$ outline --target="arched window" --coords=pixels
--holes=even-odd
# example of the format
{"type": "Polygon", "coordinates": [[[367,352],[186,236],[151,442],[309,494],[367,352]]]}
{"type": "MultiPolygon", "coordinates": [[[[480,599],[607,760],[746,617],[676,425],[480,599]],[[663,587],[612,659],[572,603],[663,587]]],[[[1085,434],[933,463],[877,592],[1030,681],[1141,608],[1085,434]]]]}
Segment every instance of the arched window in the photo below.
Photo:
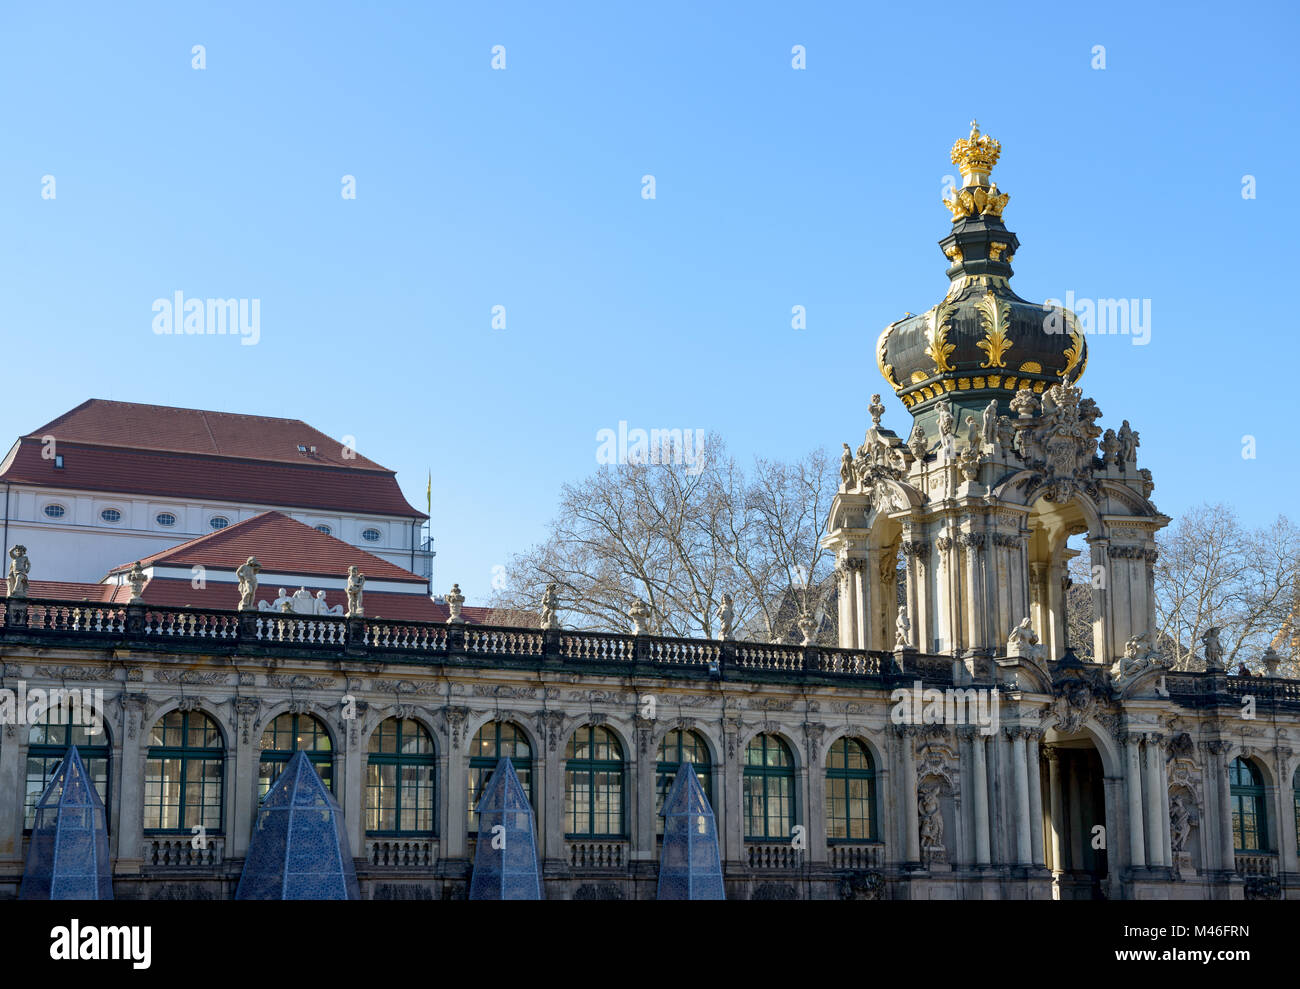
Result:
{"type": "Polygon", "coordinates": [[[794,766],[790,750],[783,740],[774,735],[761,734],[754,737],[747,746],[743,785],[745,841],[789,840],[795,823],[794,766]]]}
{"type": "Polygon", "coordinates": [[[367,769],[367,833],[381,835],[434,834],[436,755],[432,738],[426,729],[415,720],[388,718],[377,727],[370,739],[367,769]]]}
{"type": "Polygon", "coordinates": [[[323,723],[312,715],[287,713],[277,716],[263,732],[261,740],[262,751],[259,766],[259,800],[264,797],[285,767],[295,751],[305,751],[323,782],[333,790],[333,756],[331,739],[323,723]]]}
{"type": "Polygon", "coordinates": [[[612,732],[603,727],[587,725],[579,728],[570,739],[566,751],[565,776],[565,808],[566,834],[570,837],[603,837],[624,835],[623,816],[624,763],[621,747],[612,732]]]}
{"type": "Polygon", "coordinates": [[[468,830],[471,835],[478,833],[478,821],[475,808],[500,758],[509,757],[531,804],[533,797],[531,786],[532,765],[531,748],[522,729],[513,723],[506,721],[493,721],[485,724],[479,729],[471,743],[468,773],[468,830]]]}
{"type": "Polygon", "coordinates": [[[662,836],[664,832],[664,818],[660,816],[666,797],[674,782],[681,762],[691,762],[695,768],[698,780],[706,796],[712,804],[710,758],[705,741],[698,733],[688,730],[674,729],[666,734],[658,749],[656,769],[656,805],[655,809],[657,834],[662,836]]]}
{"type": "Polygon", "coordinates": [[[27,755],[24,829],[29,831],[33,825],[36,804],[67,752],[69,745],[75,745],[88,773],[93,780],[106,809],[110,809],[110,741],[105,727],[97,734],[89,735],[88,726],[51,723],[60,719],[61,709],[56,706],[54,710],[47,711],[43,722],[30,725],[28,736],[29,745],[27,755]]]}
{"type": "Polygon", "coordinates": [[[870,753],[861,741],[851,738],[840,738],[833,743],[827,755],[825,790],[827,834],[828,841],[877,841],[875,806],[875,769],[870,753]]]}
{"type": "Polygon", "coordinates": [[[151,730],[146,761],[144,807],[144,831],[181,831],[189,833],[194,826],[202,826],[207,833],[221,833],[223,809],[224,749],[221,734],[215,722],[206,715],[196,711],[172,711],[158,721],[151,730]]]}
{"type": "Polygon", "coordinates": [[[1234,846],[1237,851],[1268,851],[1268,837],[1263,779],[1259,771],[1252,762],[1238,757],[1230,765],[1230,788],[1233,823],[1234,846]]]}

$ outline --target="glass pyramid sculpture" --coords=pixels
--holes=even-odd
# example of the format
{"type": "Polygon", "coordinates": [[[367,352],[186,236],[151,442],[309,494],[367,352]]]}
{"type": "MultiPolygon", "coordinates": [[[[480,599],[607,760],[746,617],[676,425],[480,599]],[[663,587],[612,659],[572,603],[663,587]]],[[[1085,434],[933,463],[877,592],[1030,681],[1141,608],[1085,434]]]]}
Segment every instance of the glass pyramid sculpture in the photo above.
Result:
{"type": "Polygon", "coordinates": [[[75,747],[71,746],[38,801],[20,893],[20,899],[83,900],[112,900],[113,896],[104,805],[75,747]]]}
{"type": "Polygon", "coordinates": [[[296,751],[267,794],[259,811],[235,899],[240,900],[332,900],[359,899],[359,889],[341,809],[304,752],[296,751]]]}
{"type": "Polygon", "coordinates": [[[469,898],[473,900],[542,900],[533,812],[526,793],[509,758],[500,758],[484,790],[476,808],[479,818],[479,831],[469,898]]]}
{"type": "Polygon", "coordinates": [[[679,767],[661,813],[666,820],[660,859],[658,894],[659,900],[721,900],[725,899],[715,816],[699,782],[693,764],[684,761],[679,767]]]}

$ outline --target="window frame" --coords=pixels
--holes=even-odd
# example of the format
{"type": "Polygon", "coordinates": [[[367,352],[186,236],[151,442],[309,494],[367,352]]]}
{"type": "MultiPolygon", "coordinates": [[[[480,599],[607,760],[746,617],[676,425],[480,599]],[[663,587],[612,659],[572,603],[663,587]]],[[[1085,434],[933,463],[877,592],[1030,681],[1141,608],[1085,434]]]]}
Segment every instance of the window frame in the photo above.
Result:
{"type": "Polygon", "coordinates": [[[827,805],[825,810],[826,838],[828,844],[855,844],[879,842],[879,825],[877,809],[877,779],[876,762],[869,746],[859,738],[851,735],[845,735],[836,739],[828,748],[824,768],[824,792],[827,805]],[[868,828],[867,837],[853,837],[851,833],[855,819],[851,811],[850,784],[856,780],[867,781],[866,809],[868,828]],[[851,744],[857,746],[861,751],[869,767],[865,769],[848,768],[848,749],[851,744]],[[841,799],[845,808],[844,817],[832,815],[830,803],[836,786],[842,786],[841,799]],[[837,745],[845,749],[845,766],[835,768],[829,764],[837,745]],[[832,822],[841,820],[845,823],[846,837],[834,837],[831,833],[832,822]]]}
{"type": "Polygon", "coordinates": [[[528,750],[527,761],[521,764],[514,754],[509,754],[536,817],[536,808],[532,783],[534,758],[532,741],[517,722],[507,719],[493,719],[480,726],[471,740],[471,753],[477,751],[477,744],[484,730],[494,726],[493,749],[495,755],[487,756],[471,754],[467,761],[467,834],[472,839],[478,835],[478,824],[475,806],[483,791],[490,781],[491,775],[501,757],[501,727],[507,725],[513,728],[517,737],[515,745],[522,743],[528,750]]]}
{"type": "Polygon", "coordinates": [[[685,736],[693,736],[704,757],[704,762],[691,761],[696,770],[697,779],[711,807],[713,803],[712,788],[712,757],[706,740],[703,735],[694,729],[675,727],[666,732],[656,749],[655,776],[656,795],[655,814],[657,839],[663,841],[665,823],[662,812],[665,801],[683,761],[683,741],[685,736]],[[664,747],[673,735],[677,736],[675,746],[676,761],[661,758],[664,747]]]}
{"type": "MultiPolygon", "coordinates": [[[[201,819],[198,823],[206,828],[204,833],[210,836],[224,836],[226,772],[227,764],[225,738],[218,720],[202,710],[184,711],[175,708],[156,721],[150,732],[167,718],[175,714],[181,714],[181,746],[146,745],[142,810],[143,832],[145,836],[192,834],[194,825],[185,825],[185,813],[188,803],[185,796],[188,789],[186,770],[188,762],[218,762],[220,771],[217,802],[218,822],[215,830],[207,827],[201,819]],[[178,804],[178,819],[181,823],[175,828],[149,827],[147,823],[149,811],[148,792],[150,777],[150,763],[156,761],[163,762],[170,759],[178,759],[181,763],[180,800],[178,804]],[[188,745],[191,714],[205,719],[216,733],[218,744],[214,747],[188,745]]],[[[200,817],[206,804],[200,804],[200,817]]],[[[159,809],[166,805],[159,803],[159,809]]]]}
{"type": "Polygon", "coordinates": [[[292,735],[295,746],[292,750],[269,749],[262,746],[260,736],[256,781],[258,793],[257,803],[260,807],[267,794],[294,753],[301,750],[297,747],[297,739],[302,733],[299,728],[299,718],[311,719],[320,725],[321,729],[316,735],[325,738],[329,744],[329,749],[303,749],[319,775],[323,776],[320,765],[328,763],[330,779],[324,783],[336,798],[334,757],[337,750],[332,737],[325,722],[311,712],[302,714],[286,711],[272,718],[263,730],[262,737],[269,731],[274,731],[274,725],[282,718],[288,716],[292,718],[292,735]],[[266,789],[262,788],[262,766],[265,761],[282,763],[279,770],[267,782],[266,789]]]}
{"type": "Polygon", "coordinates": [[[1266,790],[1262,772],[1252,761],[1239,756],[1229,765],[1230,799],[1234,852],[1242,854],[1267,854],[1273,851],[1269,838],[1266,790]],[[1252,801],[1254,824],[1251,830],[1258,847],[1244,847],[1238,842],[1246,836],[1245,823],[1246,801],[1252,801]],[[1237,767],[1244,767],[1250,779],[1249,783],[1239,782],[1240,773],[1237,767]]]}
{"type": "MultiPolygon", "coordinates": [[[[29,725],[26,750],[24,754],[23,783],[22,834],[26,836],[31,834],[35,808],[71,744],[69,737],[72,729],[85,726],[50,724],[47,719],[39,724],[29,725]],[[29,805],[27,783],[31,780],[30,761],[35,758],[50,760],[42,772],[43,780],[40,792],[36,794],[29,805]],[[32,732],[39,728],[60,728],[64,730],[64,743],[31,742],[32,732]],[[33,815],[29,820],[29,806],[33,815]]],[[[105,810],[105,824],[107,833],[112,834],[112,779],[113,763],[111,738],[106,724],[102,729],[103,744],[76,744],[77,751],[98,792],[98,784],[91,763],[103,760],[104,789],[99,794],[105,810]]]]}
{"type": "Polygon", "coordinates": [[[48,502],[42,508],[42,512],[46,517],[52,521],[59,521],[65,519],[68,513],[66,506],[57,502],[48,502]],[[57,510],[57,513],[53,513],[52,510],[57,510]]]}
{"type": "Polygon", "coordinates": [[[741,795],[743,840],[748,843],[769,843],[788,842],[798,821],[798,780],[793,752],[789,744],[777,734],[760,732],[747,742],[744,752],[741,795]],[[771,820],[769,782],[778,779],[789,779],[787,829],[786,834],[772,835],[766,833],[768,825],[771,820]],[[762,780],[761,798],[764,834],[753,834],[750,827],[753,820],[750,810],[750,794],[749,785],[751,780],[762,780]],[[779,750],[784,753],[788,761],[786,766],[768,766],[768,740],[776,742],[779,750]],[[749,754],[751,749],[758,740],[762,740],[763,761],[758,765],[750,765],[749,754]]]}
{"type": "MultiPolygon", "coordinates": [[[[436,838],[438,834],[438,759],[436,743],[432,732],[416,719],[393,716],[382,720],[372,732],[366,753],[364,820],[366,837],[421,838],[436,838]],[[405,767],[416,767],[421,770],[428,770],[429,816],[430,827],[406,829],[401,827],[404,788],[401,770],[405,767]],[[371,803],[376,790],[381,797],[385,788],[372,786],[369,767],[373,766],[396,766],[393,811],[397,829],[370,829],[371,814],[373,809],[376,823],[382,820],[384,807],[382,803],[377,807],[371,803]],[[422,753],[403,753],[402,748],[402,726],[408,722],[415,726],[417,733],[427,740],[429,751],[422,753]],[[369,747],[381,738],[381,727],[389,721],[397,723],[395,752],[376,751],[369,747]]],[[[418,819],[420,808],[418,803],[421,790],[417,780],[415,813],[418,819]]]]}
{"type": "Polygon", "coordinates": [[[179,516],[174,512],[164,510],[155,513],[154,521],[160,528],[174,528],[179,522],[179,516]],[[164,516],[170,518],[172,522],[162,522],[164,516]]]}
{"type": "Polygon", "coordinates": [[[577,728],[571,736],[567,745],[563,767],[564,777],[564,823],[566,840],[624,840],[628,839],[627,794],[628,785],[626,760],[624,747],[615,732],[604,724],[588,723],[577,728]],[[617,831],[596,831],[597,775],[617,773],[619,782],[618,827],[617,831]],[[569,755],[570,750],[575,751],[580,732],[586,732],[589,751],[596,750],[596,731],[602,731],[619,754],[617,759],[580,758],[569,755]],[[571,779],[579,775],[587,776],[587,831],[570,830],[569,825],[577,821],[577,808],[575,803],[571,814],[571,798],[574,792],[571,779]]]}

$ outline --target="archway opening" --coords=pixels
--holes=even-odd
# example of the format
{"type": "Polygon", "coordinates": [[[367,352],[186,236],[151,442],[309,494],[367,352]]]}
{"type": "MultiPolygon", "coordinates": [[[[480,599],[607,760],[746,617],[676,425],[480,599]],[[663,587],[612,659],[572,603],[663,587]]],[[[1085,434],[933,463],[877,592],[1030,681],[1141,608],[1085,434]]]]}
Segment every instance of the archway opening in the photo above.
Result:
{"type": "Polygon", "coordinates": [[[1053,876],[1054,897],[1061,900],[1106,899],[1109,876],[1107,814],[1103,764],[1097,748],[1085,732],[1065,737],[1049,730],[1043,747],[1040,767],[1045,855],[1053,876]]]}

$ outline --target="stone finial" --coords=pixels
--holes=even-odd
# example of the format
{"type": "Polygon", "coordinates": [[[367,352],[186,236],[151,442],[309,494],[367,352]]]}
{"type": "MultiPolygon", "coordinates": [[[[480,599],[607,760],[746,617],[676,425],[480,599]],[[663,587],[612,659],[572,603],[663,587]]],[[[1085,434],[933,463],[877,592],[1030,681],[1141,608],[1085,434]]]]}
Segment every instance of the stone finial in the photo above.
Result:
{"type": "Polygon", "coordinates": [[[881,403],[881,394],[873,394],[871,397],[871,403],[868,408],[874,427],[879,429],[881,425],[881,418],[886,407],[881,403]]]}
{"type": "Polygon", "coordinates": [[[1032,418],[1038,410],[1039,402],[1029,387],[1021,387],[1010,403],[1010,408],[1022,419],[1032,418]]]}
{"type": "Polygon", "coordinates": [[[465,599],[460,590],[458,583],[454,583],[452,589],[447,593],[446,598],[450,613],[447,623],[464,623],[464,619],[461,615],[461,609],[465,599]]]}
{"type": "Polygon", "coordinates": [[[258,585],[258,575],[261,569],[261,565],[255,556],[250,556],[235,572],[238,582],[240,596],[238,610],[243,611],[252,611],[257,609],[254,600],[258,585]]]}
{"type": "Polygon", "coordinates": [[[719,622],[719,639],[726,641],[734,639],[734,630],[732,624],[734,616],[733,599],[731,593],[724,593],[721,602],[715,612],[719,622]]]}
{"type": "Polygon", "coordinates": [[[8,552],[11,562],[6,580],[7,584],[7,593],[9,598],[27,598],[29,590],[29,580],[30,562],[24,545],[17,544],[8,552]]]}
{"type": "Polygon", "coordinates": [[[1261,657],[1261,661],[1265,669],[1265,675],[1271,678],[1275,678],[1279,676],[1278,671],[1282,658],[1271,645],[1265,651],[1261,657]]]}
{"type": "Polygon", "coordinates": [[[558,618],[559,603],[557,582],[549,582],[541,599],[540,618],[540,628],[544,630],[557,629],[561,627],[558,618]]]}
{"type": "Polygon", "coordinates": [[[363,603],[363,589],[365,581],[365,577],[356,565],[350,565],[348,571],[348,576],[345,591],[347,603],[346,617],[359,618],[364,616],[363,603]]]}
{"type": "Polygon", "coordinates": [[[127,581],[131,587],[132,591],[128,604],[133,605],[143,604],[142,591],[148,579],[143,569],[140,561],[136,561],[127,576],[127,581]]]}
{"type": "Polygon", "coordinates": [[[630,607],[627,612],[633,623],[633,634],[638,636],[648,634],[647,624],[652,612],[644,601],[637,599],[630,607]]]}

